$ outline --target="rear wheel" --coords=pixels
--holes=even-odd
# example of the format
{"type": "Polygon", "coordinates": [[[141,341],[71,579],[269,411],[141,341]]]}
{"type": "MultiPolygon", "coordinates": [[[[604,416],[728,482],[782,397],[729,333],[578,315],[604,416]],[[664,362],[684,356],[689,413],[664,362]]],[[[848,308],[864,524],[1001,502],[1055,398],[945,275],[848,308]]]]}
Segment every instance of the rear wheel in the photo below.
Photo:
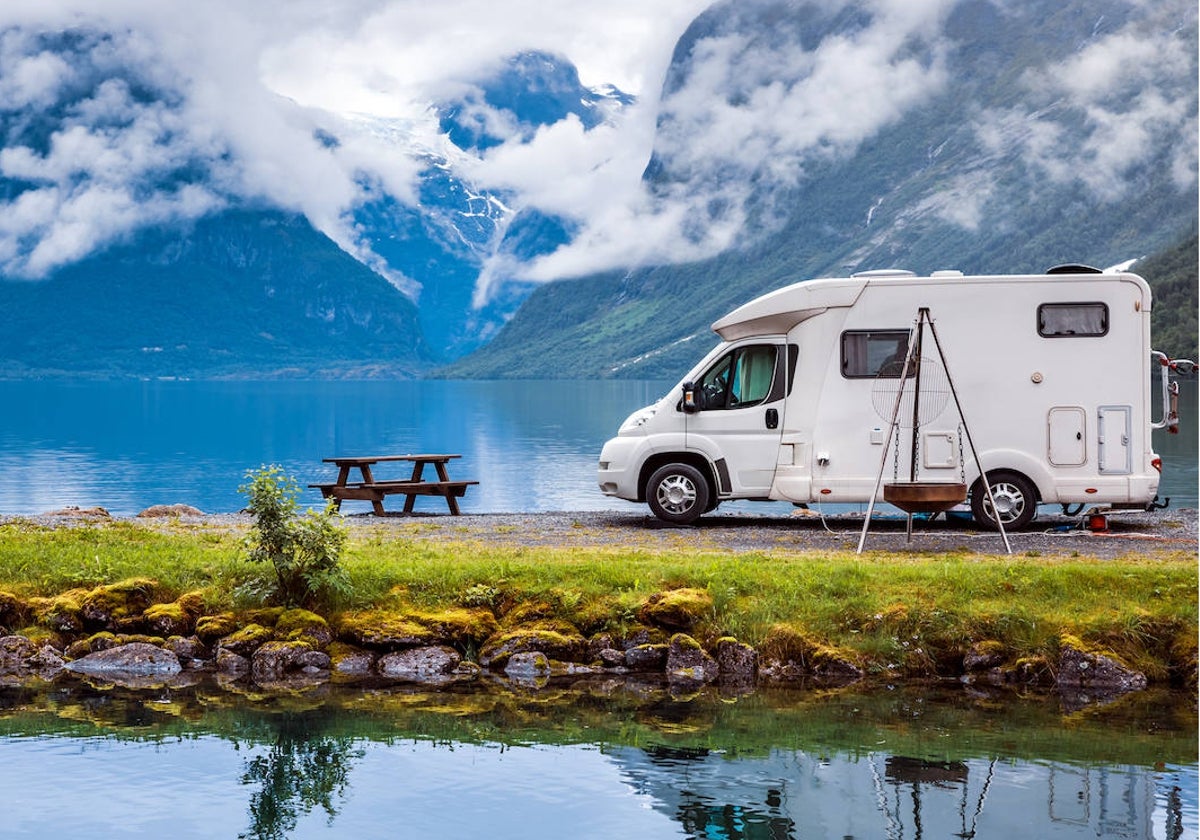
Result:
{"type": "Polygon", "coordinates": [[[989,530],[998,530],[997,515],[1005,530],[1017,531],[1027,526],[1032,520],[1036,512],[1037,500],[1036,488],[1031,481],[1019,473],[1008,471],[994,471],[987,474],[995,507],[995,511],[980,478],[974,483],[971,493],[971,508],[973,518],[978,525],[989,530]]]}
{"type": "Polygon", "coordinates": [[[677,524],[691,524],[709,509],[710,489],[707,481],[699,470],[687,464],[672,463],[661,467],[651,475],[647,488],[647,501],[654,514],[662,520],[677,524]]]}

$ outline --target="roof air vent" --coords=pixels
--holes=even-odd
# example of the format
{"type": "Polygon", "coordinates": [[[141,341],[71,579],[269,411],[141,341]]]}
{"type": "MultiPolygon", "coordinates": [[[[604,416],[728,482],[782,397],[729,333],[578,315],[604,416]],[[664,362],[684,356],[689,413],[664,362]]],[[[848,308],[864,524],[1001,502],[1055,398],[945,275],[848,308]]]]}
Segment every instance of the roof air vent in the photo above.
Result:
{"type": "Polygon", "coordinates": [[[1101,269],[1086,265],[1080,264],[1062,264],[1050,268],[1045,272],[1047,275],[1062,274],[1102,274],[1101,269]]]}
{"type": "Polygon", "coordinates": [[[852,273],[851,278],[868,278],[866,279],[897,277],[916,277],[915,272],[898,269],[881,269],[852,273]]]}

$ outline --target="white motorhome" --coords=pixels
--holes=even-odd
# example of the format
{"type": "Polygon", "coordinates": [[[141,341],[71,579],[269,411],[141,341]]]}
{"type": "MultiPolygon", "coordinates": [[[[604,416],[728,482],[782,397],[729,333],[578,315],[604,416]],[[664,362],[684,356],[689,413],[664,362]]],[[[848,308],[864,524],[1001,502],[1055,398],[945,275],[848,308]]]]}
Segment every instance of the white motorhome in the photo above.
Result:
{"type": "Polygon", "coordinates": [[[1151,291],[1142,277],[1129,273],[1102,273],[1084,266],[1062,266],[1043,275],[971,276],[943,270],[924,277],[892,269],[797,283],[752,300],[712,324],[721,341],[665,397],[631,415],[601,450],[598,483],[603,494],[648,504],[660,519],[688,524],[726,500],[850,503],[874,501],[882,484],[958,485],[981,527],[1017,530],[1030,523],[1040,503],[1151,510],[1156,504],[1162,463],[1151,447],[1151,430],[1175,422],[1167,372],[1174,364],[1150,348],[1151,291]],[[1152,417],[1153,377],[1162,378],[1161,417],[1152,417]]]}

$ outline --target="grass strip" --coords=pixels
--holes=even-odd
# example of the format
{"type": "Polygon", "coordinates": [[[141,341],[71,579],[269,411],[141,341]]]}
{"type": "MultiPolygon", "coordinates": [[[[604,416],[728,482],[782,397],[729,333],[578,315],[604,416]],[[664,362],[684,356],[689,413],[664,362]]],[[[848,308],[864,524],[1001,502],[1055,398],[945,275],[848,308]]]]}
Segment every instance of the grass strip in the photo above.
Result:
{"type": "MultiPolygon", "coordinates": [[[[483,541],[434,542],[412,537],[366,533],[352,536],[343,559],[352,594],[324,610],[328,615],[369,609],[434,611],[465,606],[491,608],[500,616],[517,605],[536,602],[585,633],[624,632],[637,624],[639,610],[654,593],[683,588],[704,589],[713,604],[693,633],[705,643],[727,635],[758,647],[783,626],[851,652],[868,664],[905,673],[935,673],[940,662],[980,642],[998,643],[1009,656],[1051,656],[1065,633],[1114,653],[1155,680],[1195,665],[1197,641],[1197,563],[1188,553],[1150,558],[1020,557],[949,553],[906,555],[773,551],[753,552],[522,547],[496,546],[483,541]]],[[[183,524],[153,527],[124,521],[55,530],[20,521],[0,526],[0,587],[18,595],[54,595],[72,588],[109,584],[132,577],[153,578],[168,596],[201,590],[210,609],[246,609],[256,605],[240,600],[239,587],[267,570],[243,560],[244,530],[183,524]]]]}

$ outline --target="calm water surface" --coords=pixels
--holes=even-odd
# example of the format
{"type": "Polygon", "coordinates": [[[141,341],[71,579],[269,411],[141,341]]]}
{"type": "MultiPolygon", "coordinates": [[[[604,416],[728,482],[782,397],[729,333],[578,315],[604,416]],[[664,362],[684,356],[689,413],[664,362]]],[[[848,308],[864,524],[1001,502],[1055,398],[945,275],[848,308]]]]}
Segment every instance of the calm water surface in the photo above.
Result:
{"type": "MultiPolygon", "coordinates": [[[[575,381],[461,382],[207,382],[0,382],[0,514],[36,514],[70,505],[104,507],[116,515],[131,515],[153,504],[187,503],[207,512],[236,512],[245,502],[237,490],[248,470],[277,463],[303,484],[333,479],[334,469],[320,462],[326,456],[419,452],[461,452],[462,460],[451,463],[451,476],[481,480],[461,502],[467,512],[630,509],[629,503],[603,497],[596,488],[595,467],[600,448],[630,412],[659,398],[671,382],[575,381]]],[[[1197,507],[1197,382],[1183,382],[1181,435],[1155,434],[1155,446],[1166,464],[1162,496],[1171,496],[1173,507],[1197,507]]],[[[444,511],[442,499],[418,499],[418,510],[444,511]]],[[[345,512],[369,511],[368,503],[349,502],[345,512]]],[[[306,490],[305,504],[320,505],[319,493],[306,490]]],[[[377,477],[403,477],[399,464],[393,476],[380,467],[377,477]]],[[[763,512],[763,506],[745,502],[739,509],[763,512]]]]}
{"type": "Polygon", "coordinates": [[[739,698],[709,694],[677,696],[662,687],[549,689],[549,697],[506,685],[466,694],[324,689],[285,696],[229,696],[214,687],[194,686],[138,692],[78,684],[0,691],[0,789],[5,791],[4,837],[491,838],[729,838],[866,840],[916,838],[1117,838],[1177,840],[1197,837],[1196,715],[1193,703],[1156,692],[1108,706],[1065,709],[1059,700],[926,689],[875,692],[766,692],[739,698]]]}

